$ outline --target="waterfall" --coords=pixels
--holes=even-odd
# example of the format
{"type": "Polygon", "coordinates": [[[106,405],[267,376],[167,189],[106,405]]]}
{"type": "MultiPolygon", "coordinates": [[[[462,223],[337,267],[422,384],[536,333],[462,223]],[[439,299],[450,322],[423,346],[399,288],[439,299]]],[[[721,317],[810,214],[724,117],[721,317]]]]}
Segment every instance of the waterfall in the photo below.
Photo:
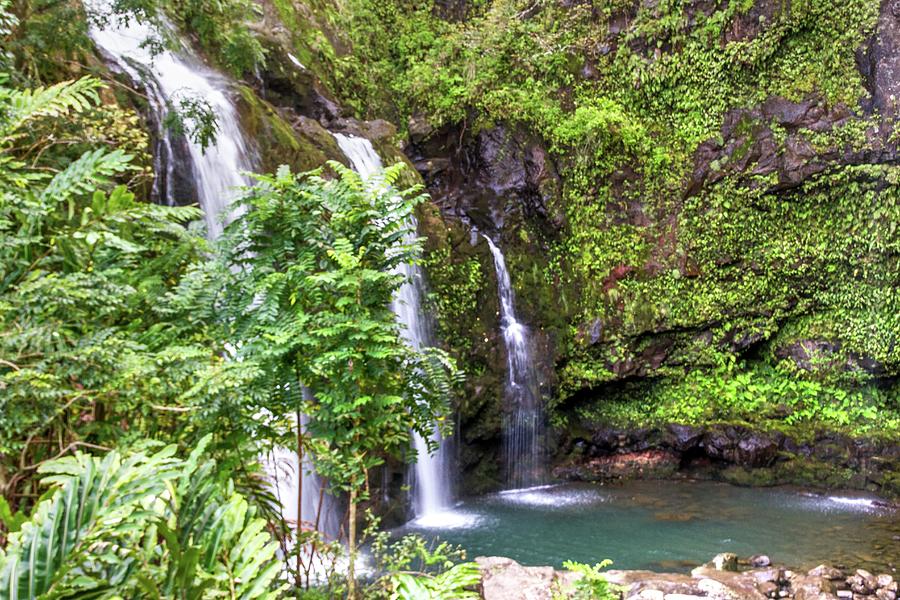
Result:
{"type": "MultiPolygon", "coordinates": [[[[341,517],[337,501],[328,493],[326,481],[316,473],[312,457],[306,453],[300,466],[297,451],[276,447],[269,456],[264,457],[265,468],[274,484],[276,496],[279,501],[283,518],[288,522],[296,523],[300,530],[317,530],[329,541],[340,537],[341,517]],[[302,510],[299,520],[297,516],[298,500],[298,487],[296,477],[297,472],[302,473],[302,510]]],[[[301,427],[305,430],[309,419],[301,414],[301,427]]],[[[309,391],[304,388],[304,396],[308,396],[309,391]]]]}
{"type": "MultiPolygon", "coordinates": [[[[108,59],[145,90],[158,127],[159,146],[156,153],[156,181],[154,185],[160,199],[172,205],[176,201],[172,179],[175,167],[173,135],[165,125],[165,117],[170,107],[183,98],[204,100],[214,112],[217,124],[215,140],[205,149],[198,143],[188,139],[188,156],[199,202],[203,210],[209,238],[215,239],[222,233],[222,218],[227,220],[229,206],[240,187],[249,183],[242,173],[253,170],[254,164],[241,128],[237,110],[230,98],[228,80],[206,66],[185,47],[178,52],[166,49],[152,51],[148,42],[161,37],[153,27],[132,17],[127,19],[112,14],[109,0],[89,0],[85,9],[109,18],[103,27],[91,25],[90,36],[108,59]]],[[[323,481],[316,473],[308,456],[300,466],[296,451],[278,448],[261,460],[271,480],[285,519],[300,528],[318,522],[320,531],[331,540],[338,537],[340,522],[336,501],[329,493],[322,493],[323,481]],[[302,515],[297,515],[297,473],[301,473],[303,493],[302,515]]]]}
{"type": "Polygon", "coordinates": [[[508,403],[504,419],[504,452],[507,483],[515,489],[541,484],[544,478],[545,463],[543,446],[544,420],[537,375],[531,356],[531,346],[527,327],[518,320],[515,309],[515,299],[510,277],[502,250],[485,234],[494,261],[500,306],[500,323],[507,354],[507,377],[506,396],[508,403]]]}
{"type": "MultiPolygon", "coordinates": [[[[139,22],[135,17],[126,18],[111,14],[105,26],[91,25],[90,36],[109,61],[145,88],[157,125],[158,148],[155,189],[161,198],[171,205],[175,202],[174,181],[174,145],[171,133],[165,124],[167,111],[183,99],[205,101],[216,117],[216,139],[205,149],[198,143],[189,139],[187,144],[198,200],[203,209],[209,238],[217,238],[222,232],[221,220],[235,196],[235,189],[248,183],[242,173],[253,169],[253,163],[242,133],[236,107],[230,99],[227,80],[207,67],[185,48],[180,52],[157,48],[148,41],[160,39],[159,33],[149,24],[139,22]]],[[[108,0],[92,0],[86,3],[87,10],[105,16],[111,13],[112,2],[108,0]]]]}
{"type": "MultiPolygon", "coordinates": [[[[431,433],[431,440],[439,447],[435,453],[429,453],[427,441],[415,432],[413,436],[413,442],[417,455],[414,473],[413,497],[415,514],[418,521],[441,519],[451,506],[452,497],[449,452],[436,426],[431,433]]],[[[416,351],[435,345],[430,321],[424,308],[425,288],[424,273],[418,264],[402,264],[398,272],[404,276],[404,282],[393,299],[391,307],[402,327],[402,334],[406,342],[416,351]]],[[[364,178],[369,178],[382,170],[382,162],[368,139],[340,134],[334,134],[339,146],[351,163],[354,170],[364,178]]],[[[413,216],[407,242],[412,242],[417,224],[413,216]]]]}

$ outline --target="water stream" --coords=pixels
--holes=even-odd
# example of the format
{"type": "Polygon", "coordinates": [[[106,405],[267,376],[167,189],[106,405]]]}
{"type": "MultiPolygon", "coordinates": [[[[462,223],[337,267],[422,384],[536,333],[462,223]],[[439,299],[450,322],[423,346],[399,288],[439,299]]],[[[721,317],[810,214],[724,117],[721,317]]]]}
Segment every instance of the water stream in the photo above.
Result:
{"type": "MultiPolygon", "coordinates": [[[[439,448],[431,454],[428,450],[428,441],[418,434],[413,434],[413,443],[418,457],[414,468],[413,497],[414,510],[417,521],[439,527],[453,517],[452,508],[451,466],[448,446],[436,426],[431,433],[431,442],[439,448]]],[[[404,282],[393,299],[392,309],[402,327],[402,334],[406,342],[415,350],[420,350],[434,345],[432,326],[424,305],[426,291],[424,273],[418,264],[402,264],[400,269],[404,282]]],[[[382,161],[369,140],[364,138],[340,134],[334,134],[339,146],[350,161],[355,171],[366,179],[382,171],[382,161]]],[[[416,230],[417,222],[413,216],[407,241],[411,242],[416,230]]]]}
{"type": "Polygon", "coordinates": [[[507,382],[506,391],[507,409],[504,415],[504,453],[507,484],[513,488],[522,488],[537,485],[545,480],[545,459],[543,447],[544,418],[537,376],[531,354],[531,345],[527,327],[519,321],[516,314],[514,293],[504,255],[500,249],[489,237],[484,235],[492,253],[495,267],[500,305],[500,322],[507,354],[507,382]]]}

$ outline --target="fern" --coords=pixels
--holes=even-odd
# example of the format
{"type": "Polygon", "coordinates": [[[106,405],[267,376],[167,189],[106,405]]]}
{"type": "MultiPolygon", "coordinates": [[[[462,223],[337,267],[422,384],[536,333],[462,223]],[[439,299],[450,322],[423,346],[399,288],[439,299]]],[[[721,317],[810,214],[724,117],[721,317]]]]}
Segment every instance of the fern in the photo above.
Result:
{"type": "Polygon", "coordinates": [[[281,566],[274,558],[277,545],[265,529],[266,521],[255,517],[247,501],[233,490],[231,482],[219,483],[215,462],[199,460],[209,441],[206,437],[186,461],[174,458],[175,446],[168,446],[153,454],[135,453],[125,457],[114,451],[101,458],[81,454],[54,461],[40,468],[53,488],[49,496],[37,505],[30,519],[22,524],[20,531],[10,535],[7,554],[0,553],[0,600],[16,600],[75,596],[87,598],[124,597],[200,597],[207,588],[224,591],[241,600],[274,599],[278,591],[272,587],[281,566]]]}
{"type": "Polygon", "coordinates": [[[108,177],[126,170],[130,167],[131,156],[119,150],[108,152],[102,149],[88,151],[62,171],[56,174],[41,194],[41,198],[45,201],[52,200],[60,201],[72,196],[88,193],[107,180],[108,177]]]}
{"type": "Polygon", "coordinates": [[[24,523],[19,532],[10,535],[8,554],[0,560],[0,600],[34,599],[52,590],[63,588],[73,592],[102,589],[104,582],[122,580],[134,564],[120,554],[120,550],[136,543],[134,524],[148,516],[143,507],[144,500],[162,495],[166,483],[177,475],[173,446],[151,456],[137,455],[123,461],[120,455],[114,452],[101,459],[81,454],[59,460],[44,466],[40,471],[51,474],[44,481],[57,485],[50,498],[38,504],[30,520],[24,523]]]}
{"type": "Polygon", "coordinates": [[[64,81],[51,86],[22,90],[5,90],[0,99],[6,105],[0,113],[0,141],[13,135],[32,120],[45,117],[58,118],[70,113],[83,111],[99,103],[98,89],[103,86],[99,79],[88,76],[74,81],[64,81]]]}

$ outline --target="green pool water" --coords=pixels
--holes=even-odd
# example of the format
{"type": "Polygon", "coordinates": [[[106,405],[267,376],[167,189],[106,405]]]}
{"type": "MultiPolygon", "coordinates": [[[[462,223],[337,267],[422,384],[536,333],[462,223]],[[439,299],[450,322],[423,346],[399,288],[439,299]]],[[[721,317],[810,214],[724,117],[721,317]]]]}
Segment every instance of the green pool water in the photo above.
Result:
{"type": "Polygon", "coordinates": [[[501,493],[460,502],[452,511],[407,524],[400,532],[416,532],[463,546],[471,558],[481,555],[504,555],[527,565],[561,565],[564,560],[594,563],[605,558],[614,560],[614,568],[682,571],[707,561],[718,552],[733,552],[741,556],[766,553],[777,563],[805,569],[821,563],[867,566],[883,573],[900,566],[900,514],[871,498],[847,493],[816,494],[793,488],[743,488],[711,482],[636,481],[618,485],[568,484],[501,493]]]}

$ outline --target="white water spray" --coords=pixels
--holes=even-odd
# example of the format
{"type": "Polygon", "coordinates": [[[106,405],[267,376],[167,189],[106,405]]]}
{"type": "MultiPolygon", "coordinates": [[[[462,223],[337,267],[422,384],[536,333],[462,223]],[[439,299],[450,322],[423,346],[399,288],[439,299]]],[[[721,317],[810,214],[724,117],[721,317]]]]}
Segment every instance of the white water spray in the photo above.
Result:
{"type": "MultiPolygon", "coordinates": [[[[413,441],[417,454],[413,491],[415,516],[419,522],[446,522],[453,497],[450,478],[450,463],[447,446],[436,426],[431,433],[431,441],[439,447],[435,453],[428,453],[428,442],[418,434],[414,434],[413,441]]],[[[405,280],[392,301],[392,310],[403,327],[402,334],[406,342],[417,351],[435,345],[430,321],[424,309],[425,286],[424,275],[419,265],[404,264],[399,269],[405,280]]],[[[383,170],[382,161],[368,139],[340,134],[334,134],[339,146],[351,163],[354,170],[364,178],[370,178],[383,170]]],[[[412,242],[417,223],[413,216],[411,224],[411,230],[405,243],[412,242]]]]}
{"type": "Polygon", "coordinates": [[[504,415],[504,451],[507,483],[513,488],[521,488],[540,484],[545,478],[545,464],[543,446],[544,419],[537,375],[531,356],[531,346],[527,327],[520,322],[516,315],[514,294],[504,255],[496,244],[485,235],[494,259],[500,305],[500,322],[507,353],[507,380],[506,393],[508,402],[507,411],[504,415]]]}

